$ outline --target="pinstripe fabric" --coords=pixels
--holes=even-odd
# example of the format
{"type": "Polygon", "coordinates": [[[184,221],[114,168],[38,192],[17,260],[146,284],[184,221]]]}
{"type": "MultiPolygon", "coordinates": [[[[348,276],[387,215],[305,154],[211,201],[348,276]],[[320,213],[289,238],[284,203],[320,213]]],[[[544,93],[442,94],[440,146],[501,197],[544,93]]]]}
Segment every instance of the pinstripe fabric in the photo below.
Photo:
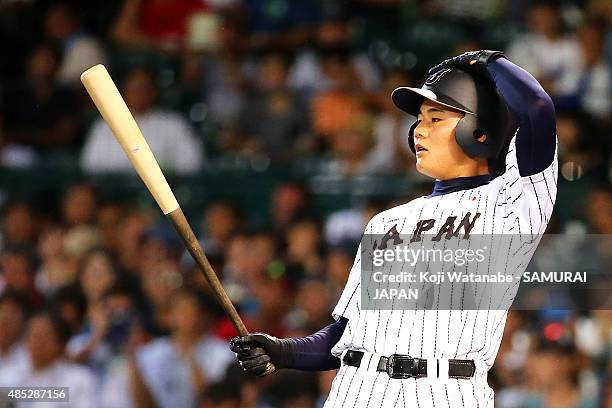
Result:
{"type": "MultiPolygon", "coordinates": [[[[491,303],[491,297],[485,297],[464,285],[451,285],[450,292],[445,294],[454,305],[477,299],[478,310],[443,309],[435,307],[430,310],[362,310],[361,305],[361,272],[360,247],[341,298],[333,312],[334,317],[345,316],[348,320],[347,330],[331,352],[338,357],[346,349],[362,350],[385,355],[399,353],[421,358],[460,359],[474,359],[477,368],[475,376],[468,380],[450,379],[444,382],[427,379],[391,379],[384,373],[375,373],[347,366],[341,367],[334,382],[325,407],[437,407],[493,407],[493,392],[487,383],[487,373],[494,361],[500,344],[507,313],[491,303]]],[[[526,266],[525,259],[530,259],[551,216],[556,196],[557,174],[557,154],[551,165],[541,173],[521,178],[518,169],[513,138],[506,159],[506,172],[488,184],[476,188],[428,198],[422,197],[378,214],[368,223],[362,245],[374,246],[373,234],[384,234],[395,226],[400,234],[412,234],[419,220],[434,219],[436,228],[441,226],[449,216],[455,216],[458,223],[469,212],[472,217],[480,213],[470,234],[520,234],[510,248],[491,248],[495,264],[508,265],[506,270],[523,272],[526,266]],[[522,239],[531,236],[537,239],[522,239]]],[[[434,305],[440,305],[441,295],[433,291],[427,295],[434,305]]],[[[512,300],[519,285],[505,289],[504,297],[512,300]]],[[[487,268],[477,262],[472,268],[487,268]]],[[[453,243],[439,243],[452,248],[453,243]]]]}

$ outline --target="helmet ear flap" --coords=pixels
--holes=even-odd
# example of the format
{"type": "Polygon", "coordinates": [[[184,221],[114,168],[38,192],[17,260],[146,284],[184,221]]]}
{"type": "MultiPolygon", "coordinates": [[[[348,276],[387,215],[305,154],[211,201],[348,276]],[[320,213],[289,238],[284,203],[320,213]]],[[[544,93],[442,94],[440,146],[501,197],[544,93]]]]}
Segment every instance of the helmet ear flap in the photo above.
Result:
{"type": "Polygon", "coordinates": [[[416,120],[412,125],[409,130],[408,137],[408,144],[411,150],[415,155],[417,153],[416,152],[414,140],[414,133],[416,129],[416,127],[420,124],[421,120],[416,120]]]}
{"type": "Polygon", "coordinates": [[[466,114],[457,124],[455,130],[455,137],[458,144],[467,155],[474,158],[477,157],[488,157],[490,153],[489,151],[491,142],[490,138],[491,136],[487,130],[480,127],[476,115],[466,114]],[[481,142],[477,140],[483,135],[487,135],[485,141],[481,142]]]}

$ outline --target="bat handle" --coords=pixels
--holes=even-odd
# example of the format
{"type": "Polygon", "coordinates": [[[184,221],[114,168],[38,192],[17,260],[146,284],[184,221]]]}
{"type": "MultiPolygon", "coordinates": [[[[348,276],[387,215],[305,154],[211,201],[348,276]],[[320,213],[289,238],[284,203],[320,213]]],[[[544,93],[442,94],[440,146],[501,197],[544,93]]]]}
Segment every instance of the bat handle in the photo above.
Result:
{"type": "MultiPolygon", "coordinates": [[[[237,331],[240,336],[245,336],[249,334],[248,331],[241,320],[236,321],[238,322],[232,321],[237,331]]],[[[270,362],[269,361],[266,365],[266,369],[262,375],[261,373],[261,377],[264,377],[269,375],[276,371],[276,368],[274,364],[270,362]]]]}
{"type": "MultiPolygon", "coordinates": [[[[264,377],[269,375],[276,371],[276,368],[274,364],[270,362],[266,363],[266,368],[264,372],[260,377],[264,377]]],[[[236,328],[240,336],[245,336],[249,334],[245,327],[244,331],[240,330],[237,329],[239,328],[236,328]]],[[[238,322],[242,324],[242,321],[238,322]]]]}

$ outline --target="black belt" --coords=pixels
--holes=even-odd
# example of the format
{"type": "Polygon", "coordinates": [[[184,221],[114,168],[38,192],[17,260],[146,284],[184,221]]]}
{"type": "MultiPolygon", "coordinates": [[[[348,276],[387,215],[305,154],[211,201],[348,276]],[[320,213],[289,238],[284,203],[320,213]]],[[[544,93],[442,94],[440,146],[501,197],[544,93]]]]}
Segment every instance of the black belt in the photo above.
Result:
{"type": "MultiPolygon", "coordinates": [[[[398,378],[402,379],[409,378],[421,378],[427,376],[427,359],[414,358],[407,355],[394,354],[388,357],[381,356],[377,366],[377,372],[386,372],[390,378],[398,378]]],[[[448,376],[450,378],[469,379],[475,374],[475,365],[473,360],[467,360],[449,359],[448,376]]],[[[361,363],[364,353],[360,351],[348,350],[343,358],[343,362],[347,365],[355,367],[359,367],[361,363]]],[[[439,363],[437,364],[438,372],[436,376],[439,377],[439,363]]]]}

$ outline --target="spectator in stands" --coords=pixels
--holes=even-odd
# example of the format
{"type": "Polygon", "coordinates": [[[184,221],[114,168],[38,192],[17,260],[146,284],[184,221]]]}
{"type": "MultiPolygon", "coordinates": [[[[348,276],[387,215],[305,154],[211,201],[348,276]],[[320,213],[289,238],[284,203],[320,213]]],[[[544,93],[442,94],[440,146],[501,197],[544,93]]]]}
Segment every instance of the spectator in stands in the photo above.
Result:
{"type": "Polygon", "coordinates": [[[41,295],[36,289],[34,285],[34,273],[36,266],[35,254],[29,247],[9,247],[4,249],[0,255],[0,268],[2,272],[0,276],[0,290],[12,290],[20,294],[25,297],[29,307],[37,307],[42,303],[43,299],[41,295]]]}
{"type": "Polygon", "coordinates": [[[75,149],[79,143],[78,134],[80,127],[74,112],[79,112],[78,100],[75,93],[70,89],[57,83],[59,56],[55,48],[46,44],[39,44],[31,52],[27,60],[25,81],[18,81],[8,84],[4,90],[2,97],[4,101],[11,101],[2,105],[3,111],[2,116],[5,120],[5,134],[9,142],[30,146],[41,152],[75,149]]]}
{"type": "Polygon", "coordinates": [[[263,386],[262,400],[271,406],[281,408],[309,408],[314,407],[318,385],[317,373],[288,370],[281,373],[277,376],[272,377],[268,383],[263,386]]]}
{"type": "Polygon", "coordinates": [[[139,253],[141,240],[147,230],[152,226],[153,222],[152,215],[146,211],[132,208],[127,210],[119,222],[117,228],[116,246],[114,254],[118,264],[118,268],[126,275],[133,276],[138,276],[139,253]]]}
{"type": "Polygon", "coordinates": [[[25,346],[22,342],[22,338],[27,317],[27,313],[28,309],[26,299],[17,292],[10,291],[6,291],[0,295],[0,338],[0,386],[10,386],[13,380],[11,377],[17,373],[27,369],[30,363],[25,346]]]}
{"type": "Polygon", "coordinates": [[[37,251],[40,261],[36,274],[35,281],[36,288],[41,292],[47,294],[51,294],[62,286],[73,282],[76,274],[74,270],[76,266],[72,262],[64,251],[64,241],[66,234],[65,229],[57,225],[50,225],[41,232],[37,247],[37,251]]]}
{"type": "Polygon", "coordinates": [[[177,262],[168,259],[164,259],[141,276],[141,281],[142,289],[146,297],[148,310],[151,320],[151,327],[154,334],[166,333],[171,329],[173,317],[171,299],[173,292],[182,285],[182,280],[181,271],[177,262]]]}
{"type": "Polygon", "coordinates": [[[286,261],[290,268],[297,269],[300,271],[302,276],[308,276],[313,277],[320,276],[323,272],[323,260],[321,256],[321,233],[319,223],[313,219],[304,219],[294,222],[288,229],[285,237],[287,246],[286,251],[286,261]]]}
{"type": "Polygon", "coordinates": [[[108,289],[102,297],[101,303],[96,322],[92,322],[86,330],[71,338],[67,346],[68,353],[72,359],[86,364],[95,371],[99,380],[100,406],[106,408],[127,408],[135,406],[130,387],[130,355],[137,342],[144,340],[144,335],[138,319],[135,295],[125,287],[115,286],[108,289]]]}
{"type": "MultiPolygon", "coordinates": [[[[609,363],[609,353],[612,352],[612,314],[610,310],[591,310],[578,316],[573,323],[572,331],[578,351],[588,357],[593,363],[589,371],[589,375],[597,375],[597,368],[604,367],[609,363]]],[[[606,388],[606,384],[601,384],[602,395],[605,399],[606,388]]],[[[600,406],[608,407],[605,402],[600,406]]],[[[604,296],[607,298],[607,291],[604,296]]],[[[604,304],[605,300],[600,304],[604,304]]]]}
{"type": "Polygon", "coordinates": [[[305,186],[299,183],[288,182],[283,183],[276,187],[273,193],[271,209],[273,227],[277,232],[282,233],[290,226],[292,222],[299,218],[310,215],[312,211],[309,194],[305,186]]]}
{"type": "Polygon", "coordinates": [[[557,128],[557,135],[559,144],[558,148],[561,161],[573,161],[584,165],[584,154],[583,150],[585,129],[584,131],[584,121],[581,116],[574,114],[560,112],[557,116],[557,120],[556,124],[557,128]]]}
{"type": "Polygon", "coordinates": [[[307,0],[249,0],[241,2],[249,18],[249,32],[247,37],[251,48],[257,50],[272,48],[276,49],[293,50],[305,44],[314,25],[318,19],[318,3],[307,0]]]}
{"type": "Polygon", "coordinates": [[[71,226],[80,224],[91,225],[94,220],[94,217],[96,209],[96,196],[94,187],[90,184],[84,183],[78,183],[69,187],[69,188],[62,200],[62,213],[64,221],[68,226],[71,226]]]}
{"type": "Polygon", "coordinates": [[[71,337],[67,345],[67,352],[72,360],[88,365],[100,375],[103,375],[113,354],[121,352],[121,348],[126,340],[131,326],[131,321],[135,307],[132,293],[120,286],[112,286],[103,293],[98,304],[90,311],[88,321],[81,331],[71,337]],[[116,324],[115,330],[111,329],[116,324]]]}
{"type": "Polygon", "coordinates": [[[327,217],[324,228],[324,233],[326,244],[330,246],[351,245],[358,245],[366,225],[371,218],[366,218],[368,213],[356,208],[337,210],[327,217]]]}
{"type": "Polygon", "coordinates": [[[212,384],[206,387],[202,394],[201,394],[197,408],[238,408],[242,407],[241,402],[240,393],[237,389],[240,384],[234,384],[228,381],[224,381],[217,384],[212,384]]]}
{"type": "MultiPolygon", "coordinates": [[[[206,161],[202,144],[197,138],[186,120],[174,112],[153,109],[157,93],[152,73],[144,69],[134,69],[128,73],[124,81],[123,90],[123,95],[127,105],[133,114],[152,151],[161,167],[167,171],[179,174],[193,174],[200,170],[206,161]]],[[[86,140],[81,156],[81,165],[84,170],[90,173],[102,173],[117,172],[134,173],[133,167],[109,128],[104,121],[100,119],[92,126],[86,140]]]]}
{"type": "Polygon", "coordinates": [[[397,172],[404,174],[414,171],[414,155],[408,150],[407,135],[410,127],[414,122],[412,117],[399,113],[389,97],[393,90],[410,82],[403,72],[392,71],[385,75],[381,89],[376,94],[376,100],[380,113],[376,115],[373,127],[374,145],[369,155],[369,160],[372,164],[373,170],[386,173],[397,172]]]}
{"type": "Polygon", "coordinates": [[[530,333],[526,330],[527,312],[510,310],[507,316],[507,320],[502,339],[495,366],[490,373],[489,378],[489,382],[494,389],[500,390],[496,392],[496,403],[502,408],[513,408],[519,406],[524,397],[524,385],[523,370],[529,367],[528,362],[529,355],[530,333]]]}
{"type": "Polygon", "coordinates": [[[111,29],[111,36],[118,45],[124,48],[177,52],[181,50],[185,44],[188,32],[189,20],[193,14],[207,11],[206,1],[198,0],[124,0],[123,5],[111,29]]]}
{"type": "Polygon", "coordinates": [[[444,1],[434,1],[436,7],[436,11],[442,16],[450,20],[460,20],[473,22],[482,24],[483,21],[498,15],[499,10],[505,3],[498,3],[487,0],[476,0],[467,2],[463,0],[448,0],[444,1]]]}
{"type": "Polygon", "coordinates": [[[335,299],[339,299],[341,293],[347,281],[353,262],[354,257],[356,253],[352,246],[348,248],[344,246],[331,246],[326,254],[325,265],[325,275],[329,282],[330,287],[335,299]]]}
{"type": "Polygon", "coordinates": [[[232,233],[236,232],[240,228],[241,222],[241,216],[237,208],[232,202],[226,201],[220,201],[209,204],[206,208],[202,225],[203,236],[201,239],[203,246],[206,250],[207,257],[222,257],[229,239],[232,233]]]}
{"type": "Polygon", "coordinates": [[[333,137],[346,130],[364,114],[364,108],[359,83],[355,71],[349,62],[348,56],[343,52],[333,51],[323,56],[322,65],[323,72],[329,80],[329,86],[313,98],[311,106],[313,127],[316,134],[325,146],[333,142],[333,137]]]}
{"type": "Polygon", "coordinates": [[[211,327],[211,313],[201,302],[201,294],[187,290],[179,290],[172,296],[170,313],[172,326],[170,336],[157,339],[144,346],[138,351],[137,360],[138,371],[155,404],[162,408],[194,406],[200,393],[206,385],[220,381],[225,374],[226,369],[233,359],[233,354],[228,350],[226,342],[209,334],[211,327]]]}
{"type": "Polygon", "coordinates": [[[290,282],[287,278],[274,276],[269,274],[260,274],[257,279],[250,282],[248,286],[252,293],[257,306],[248,316],[252,331],[260,331],[266,328],[270,328],[270,334],[279,337],[286,337],[287,323],[284,319],[292,304],[295,294],[290,282]]]}
{"type": "Polygon", "coordinates": [[[584,209],[589,229],[591,233],[600,234],[612,234],[612,190],[609,186],[605,187],[594,188],[587,196],[586,205],[584,209]]]}
{"type": "Polygon", "coordinates": [[[5,130],[4,121],[1,115],[2,115],[4,111],[1,107],[1,100],[0,102],[0,166],[7,168],[12,168],[17,169],[28,168],[35,164],[36,157],[37,157],[34,151],[31,147],[13,143],[9,140],[5,130]]]}
{"type": "Polygon", "coordinates": [[[612,111],[612,67],[606,59],[604,52],[604,41],[608,28],[607,22],[601,18],[589,18],[581,26],[578,31],[579,57],[572,61],[567,66],[564,74],[554,90],[556,95],[555,102],[557,109],[580,109],[602,120],[608,120],[612,111]]]}
{"type": "Polygon", "coordinates": [[[562,23],[559,3],[548,0],[540,0],[533,3],[528,15],[528,26],[530,31],[516,38],[509,46],[507,50],[507,55],[509,59],[529,72],[553,95],[563,80],[564,75],[581,57],[576,37],[565,35],[562,30],[562,23]]]}
{"type": "Polygon", "coordinates": [[[307,48],[298,53],[290,69],[288,77],[288,83],[291,88],[300,90],[310,95],[328,89],[336,80],[332,71],[325,65],[329,65],[329,58],[334,55],[342,56],[345,61],[344,74],[350,77],[354,81],[354,85],[358,90],[374,91],[378,88],[380,81],[380,74],[378,68],[365,53],[352,51],[351,27],[347,18],[349,3],[337,2],[324,17],[324,21],[316,26],[314,38],[315,48],[307,48]]]}
{"type": "Polygon", "coordinates": [[[244,39],[246,35],[243,22],[238,13],[227,12],[223,13],[223,23],[222,28],[218,30],[218,37],[219,45],[216,52],[207,54],[201,61],[199,82],[202,90],[202,98],[207,108],[207,112],[211,120],[221,125],[226,132],[219,144],[222,149],[235,150],[237,141],[235,141],[234,128],[244,101],[245,88],[252,74],[254,62],[245,55],[245,49],[248,48],[244,39]]]}
{"type": "Polygon", "coordinates": [[[329,310],[333,308],[331,292],[329,286],[324,279],[316,278],[318,279],[306,279],[301,282],[297,290],[294,309],[288,315],[289,325],[293,330],[290,336],[295,337],[308,335],[318,328],[323,327],[331,323],[332,319],[329,310]]]}
{"type": "MultiPolygon", "coordinates": [[[[578,172],[596,179],[607,180],[608,166],[611,142],[609,138],[602,136],[608,133],[603,123],[586,114],[571,110],[569,111],[557,111],[557,131],[560,166],[562,173],[566,178],[568,169],[574,169],[578,172]]],[[[576,177],[572,173],[569,178],[576,177]]]]}
{"type": "Polygon", "coordinates": [[[228,288],[228,294],[234,303],[239,304],[242,310],[248,314],[257,308],[256,301],[253,296],[251,284],[261,278],[262,272],[260,269],[254,267],[250,255],[252,252],[252,237],[242,232],[234,233],[229,239],[225,249],[222,273],[224,286],[228,288]]]}
{"type": "Polygon", "coordinates": [[[118,278],[114,265],[109,255],[102,250],[93,250],[85,256],[82,262],[82,268],[80,273],[79,282],[85,296],[87,303],[89,319],[96,317],[91,315],[96,313],[105,292],[110,288],[117,284],[118,278]]]}
{"type": "Polygon", "coordinates": [[[146,231],[141,240],[139,251],[139,260],[137,272],[138,276],[143,276],[163,262],[167,260],[175,260],[179,259],[184,249],[179,237],[169,226],[156,226],[146,231]]]}
{"type": "Polygon", "coordinates": [[[348,177],[371,174],[375,174],[384,171],[387,164],[379,160],[381,158],[374,154],[373,122],[371,116],[364,114],[358,117],[354,117],[351,122],[346,124],[346,127],[330,137],[331,145],[331,157],[325,172],[329,174],[333,174],[337,176],[348,177]]]}
{"type": "Polygon", "coordinates": [[[106,64],[106,59],[105,52],[100,43],[93,37],[87,34],[76,11],[72,7],[66,3],[58,3],[49,7],[44,18],[44,28],[46,36],[52,41],[55,41],[62,50],[62,57],[58,73],[58,79],[62,82],[76,87],[80,87],[80,75],[87,69],[97,64],[106,64]]]}
{"type": "Polygon", "coordinates": [[[33,245],[36,239],[37,225],[34,213],[30,205],[24,202],[16,201],[6,205],[4,209],[4,219],[2,235],[3,246],[26,246],[33,245]]]}
{"type": "Polygon", "coordinates": [[[285,56],[277,53],[270,53],[261,58],[259,68],[258,77],[254,91],[248,97],[240,115],[240,132],[245,140],[247,149],[252,151],[265,153],[273,162],[287,163],[298,158],[302,154],[312,148],[312,141],[308,134],[309,130],[309,118],[307,112],[307,105],[303,97],[299,94],[291,91],[286,87],[287,63],[285,56]]]}
{"type": "Polygon", "coordinates": [[[101,248],[102,239],[97,227],[84,225],[77,225],[66,232],[63,241],[63,251],[66,261],[64,265],[65,270],[63,274],[66,280],[65,284],[70,284],[76,280],[78,271],[84,259],[91,253],[101,248]]]}
{"type": "MultiPolygon", "coordinates": [[[[274,235],[264,232],[249,234],[238,232],[230,237],[225,248],[223,269],[223,284],[228,287],[230,297],[248,314],[257,308],[257,300],[252,291],[253,285],[262,280],[264,276],[275,273],[270,271],[270,266],[277,256],[277,243],[274,235]]],[[[283,273],[279,273],[274,277],[282,277],[283,273]]]]}
{"type": "Polygon", "coordinates": [[[274,272],[270,270],[270,263],[279,257],[278,250],[278,238],[272,233],[268,231],[259,231],[252,234],[250,246],[251,246],[251,257],[254,270],[274,275],[274,272]]]}
{"type": "Polygon", "coordinates": [[[551,408],[555,407],[580,408],[594,408],[598,406],[597,397],[581,395],[578,385],[578,374],[581,368],[579,356],[573,345],[565,345],[545,340],[538,343],[530,356],[525,374],[529,391],[524,395],[524,399],[518,406],[522,408],[551,408]]]}
{"type": "MultiPolygon", "coordinates": [[[[606,0],[590,0],[587,5],[587,9],[586,13],[591,16],[598,16],[607,21],[609,27],[612,22],[612,3],[606,0]]],[[[604,51],[608,64],[612,64],[612,30],[608,29],[605,35],[605,40],[604,51]]]]}
{"type": "Polygon", "coordinates": [[[96,214],[96,223],[100,230],[102,236],[103,246],[105,248],[111,253],[116,255],[119,247],[118,241],[119,233],[119,226],[123,216],[125,215],[126,209],[119,201],[110,201],[108,202],[100,202],[96,214]]]}
{"type": "Polygon", "coordinates": [[[384,203],[380,199],[370,198],[366,202],[352,208],[342,209],[332,213],[326,218],[324,229],[324,235],[326,244],[332,247],[343,247],[348,248],[350,253],[352,246],[355,250],[359,244],[367,223],[379,212],[385,209],[384,203]]]}
{"type": "Polygon", "coordinates": [[[35,38],[39,29],[40,12],[38,9],[42,4],[38,2],[10,1],[11,2],[4,1],[0,3],[0,11],[2,18],[0,21],[0,36],[2,40],[3,55],[8,56],[9,54],[12,58],[2,58],[0,65],[0,76],[4,78],[14,78],[20,75],[23,62],[25,58],[31,50],[35,38]]]}
{"type": "Polygon", "coordinates": [[[69,362],[63,358],[66,343],[70,334],[68,326],[60,318],[53,314],[42,312],[37,314],[29,321],[26,340],[28,352],[31,362],[31,367],[19,373],[15,373],[13,386],[32,387],[67,387],[69,391],[70,404],[81,408],[97,407],[96,378],[90,370],[83,366],[69,362]]]}
{"type": "Polygon", "coordinates": [[[225,263],[227,272],[224,276],[224,280],[239,285],[244,285],[249,288],[254,282],[261,280],[261,277],[269,273],[269,269],[270,263],[277,257],[277,246],[276,237],[264,231],[250,234],[244,234],[238,233],[231,238],[226,248],[226,256],[225,263]]]}
{"type": "Polygon", "coordinates": [[[82,291],[78,285],[65,285],[55,292],[51,298],[51,304],[54,312],[56,312],[66,323],[69,327],[72,334],[76,334],[80,332],[83,326],[87,309],[86,299],[82,291]]]}

